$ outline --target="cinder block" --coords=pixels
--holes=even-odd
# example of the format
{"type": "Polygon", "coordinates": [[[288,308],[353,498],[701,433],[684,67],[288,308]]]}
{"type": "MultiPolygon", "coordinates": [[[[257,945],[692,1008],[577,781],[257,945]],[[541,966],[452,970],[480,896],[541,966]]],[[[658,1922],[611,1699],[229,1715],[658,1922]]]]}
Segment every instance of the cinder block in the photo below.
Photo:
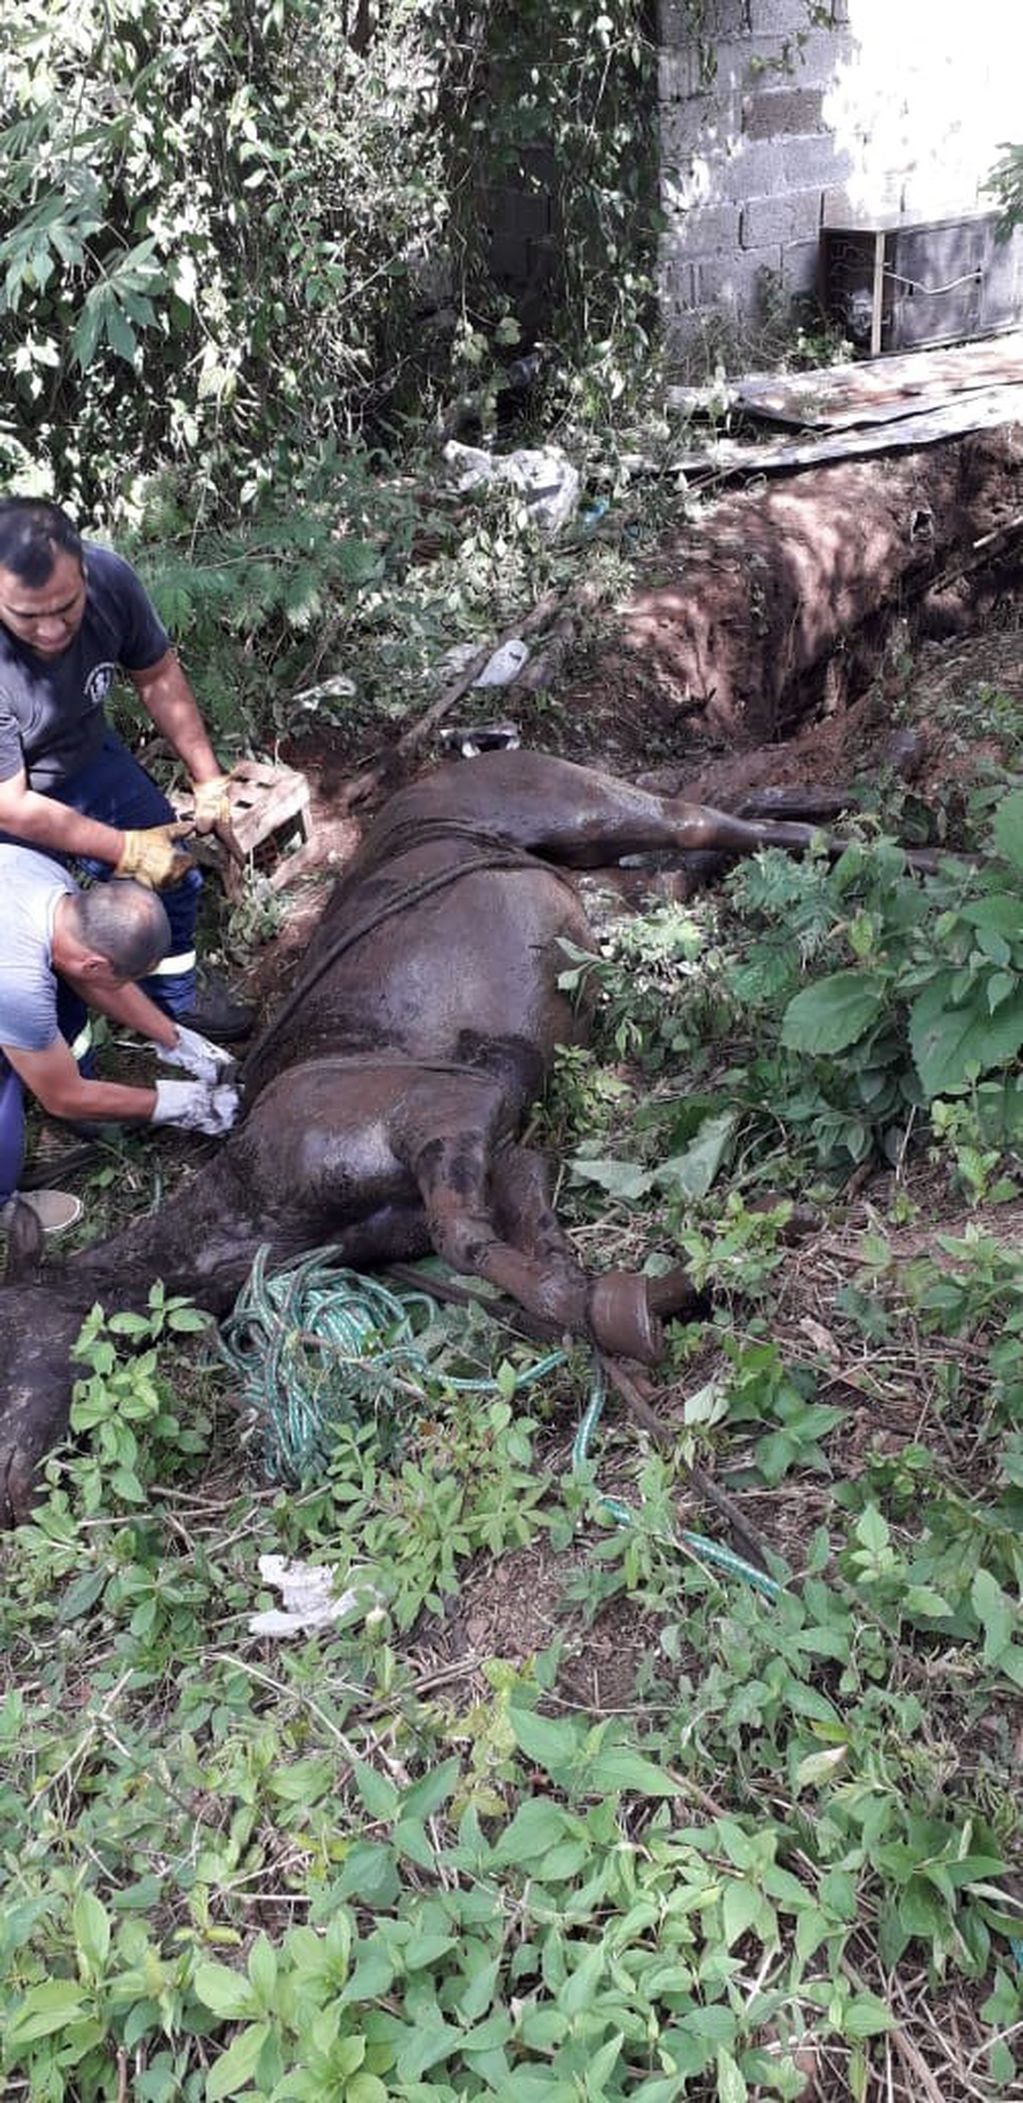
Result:
{"type": "Polygon", "coordinates": [[[855,49],[851,33],[842,27],[811,30],[794,54],[793,69],[790,76],[793,85],[809,88],[814,87],[826,88],[831,85],[840,66],[849,59],[855,49]]]}
{"type": "MultiPolygon", "coordinates": [[[[851,173],[852,165],[850,154],[828,134],[788,138],[780,143],[781,179],[778,187],[786,191],[820,187],[821,191],[839,186],[845,177],[851,173]]],[[[757,186],[761,194],[771,185],[757,186]]]]}
{"type": "Polygon", "coordinates": [[[743,208],[741,216],[741,245],[744,250],[760,249],[775,244],[815,240],[820,226],[821,193],[815,189],[786,196],[753,199],[743,208]]]}
{"type": "Polygon", "coordinates": [[[691,259],[738,249],[740,245],[741,212],[736,204],[723,203],[698,206],[677,217],[664,237],[665,251],[691,259]]]}
{"type": "Polygon", "coordinates": [[[714,166],[714,197],[743,204],[749,197],[766,196],[783,192],[786,187],[810,187],[798,181],[786,185],[782,146],[774,141],[747,142],[741,139],[734,148],[714,166]]]}
{"type": "MultiPolygon", "coordinates": [[[[747,36],[741,39],[722,40],[716,47],[716,65],[714,83],[718,93],[725,92],[736,94],[751,92],[765,80],[765,69],[770,67],[777,54],[776,40],[747,36]]],[[[775,77],[769,72],[768,81],[775,77]]]]}
{"type": "MultiPolygon", "coordinates": [[[[706,32],[718,39],[742,34],[750,28],[750,0],[706,0],[706,32]]],[[[690,19],[692,11],[690,3],[688,11],[690,19]]]]}
{"type": "Polygon", "coordinates": [[[726,37],[741,36],[749,30],[749,0],[705,0],[698,29],[694,32],[692,0],[660,0],[658,12],[659,22],[659,41],[662,46],[680,46],[692,42],[695,35],[707,43],[726,37]]]}
{"type": "Polygon", "coordinates": [[[780,89],[761,89],[745,97],[742,105],[743,131],[751,140],[776,138],[790,135],[802,136],[822,132],[824,127],[822,90],[789,87],[780,89]]]}
{"type": "Polygon", "coordinates": [[[819,242],[815,239],[786,244],[782,250],[781,273],[783,285],[786,291],[794,295],[815,295],[818,289],[819,265],[819,242]]]}
{"type": "Polygon", "coordinates": [[[661,101],[684,100],[701,94],[716,95],[729,92],[783,92],[791,89],[824,88],[829,85],[850,41],[835,31],[810,32],[797,50],[793,44],[791,62],[783,63],[778,38],[747,34],[703,44],[691,40],[661,49],[658,61],[658,90],[661,101]]]}
{"type": "Polygon", "coordinates": [[[750,0],[750,28],[753,34],[781,37],[790,36],[808,28],[808,12],[806,0],[750,0]]]}
{"type": "Polygon", "coordinates": [[[762,304],[765,276],[780,273],[781,253],[779,249],[758,251],[755,257],[742,252],[697,262],[695,284],[697,303],[701,305],[716,305],[747,313],[756,313],[762,304]]]}
{"type": "Polygon", "coordinates": [[[661,108],[661,156],[665,163],[686,163],[696,152],[705,158],[718,157],[722,150],[720,141],[738,127],[738,113],[732,114],[726,101],[710,96],[701,96],[682,101],[664,103],[661,108]]]}
{"type": "Polygon", "coordinates": [[[662,103],[688,99],[713,93],[717,90],[719,71],[715,52],[711,49],[703,50],[696,42],[662,48],[658,57],[658,96],[662,103]]]}

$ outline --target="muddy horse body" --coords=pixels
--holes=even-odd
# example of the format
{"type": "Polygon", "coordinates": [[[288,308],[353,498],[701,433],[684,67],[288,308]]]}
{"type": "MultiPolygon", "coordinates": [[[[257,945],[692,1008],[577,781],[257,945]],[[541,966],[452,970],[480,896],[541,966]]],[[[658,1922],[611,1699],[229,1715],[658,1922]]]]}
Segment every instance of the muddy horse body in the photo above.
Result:
{"type": "MultiPolygon", "coordinates": [[[[660,1347],[646,1280],[593,1281],[581,1268],[553,1213],[546,1164],[517,1137],[558,1045],[577,1036],[578,1022],[557,982],[566,965],[562,941],[593,948],[582,904],[566,871],[606,866],[626,855],[651,851],[744,853],[766,842],[799,849],[812,837],[808,824],[757,824],[645,791],[558,759],[512,750],[442,769],[391,798],[331,896],[295,989],[246,1062],[244,1119],[215,1157],[163,1208],[33,1283],[9,1283],[0,1294],[4,1394],[0,1410],[0,1521],[15,1521],[28,1510],[37,1463],[66,1428],[71,1382],[67,1351],[89,1305],[143,1306],[154,1278],[219,1315],[228,1307],[261,1246],[276,1263],[329,1241],[343,1263],[365,1267],[437,1251],[457,1270],[488,1279],[541,1321],[651,1361],[660,1347]]],[[[23,1211],[12,1249],[32,1231],[23,1211]]]]}

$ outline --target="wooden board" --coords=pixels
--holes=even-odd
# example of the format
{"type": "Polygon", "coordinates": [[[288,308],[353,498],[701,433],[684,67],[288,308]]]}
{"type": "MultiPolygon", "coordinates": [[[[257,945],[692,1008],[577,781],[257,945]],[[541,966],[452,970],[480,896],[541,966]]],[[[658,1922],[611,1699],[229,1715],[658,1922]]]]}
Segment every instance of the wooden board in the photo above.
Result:
{"type": "Polygon", "coordinates": [[[233,828],[243,851],[248,854],[290,820],[298,816],[304,837],[308,839],[310,831],[308,811],[310,795],[308,782],[300,772],[282,765],[243,760],[232,769],[229,784],[233,828]]]}
{"type": "Polygon", "coordinates": [[[1023,378],[1018,385],[997,387],[964,395],[936,409],[845,431],[826,432],[801,439],[769,440],[760,446],[729,439],[710,440],[706,445],[672,457],[670,471],[715,478],[772,473],[792,468],[929,445],[970,431],[1023,422],[1023,378]]]}
{"type": "MultiPolygon", "coordinates": [[[[247,855],[293,819],[298,819],[305,844],[312,836],[309,783],[303,773],[279,763],[241,760],[234,766],[228,779],[232,824],[240,849],[247,855]]],[[[191,795],[174,795],[171,800],[178,815],[186,819],[191,816],[193,805],[191,795]]],[[[290,872],[291,857],[281,866],[290,872]]]]}
{"type": "MultiPolygon", "coordinates": [[[[960,397],[1001,387],[1023,384],[1023,333],[1017,333],[951,348],[878,358],[799,374],[743,376],[728,385],[732,407],[769,420],[806,429],[836,430],[936,411],[960,397]]],[[[706,397],[706,390],[668,389],[668,406],[694,413],[706,397]]]]}

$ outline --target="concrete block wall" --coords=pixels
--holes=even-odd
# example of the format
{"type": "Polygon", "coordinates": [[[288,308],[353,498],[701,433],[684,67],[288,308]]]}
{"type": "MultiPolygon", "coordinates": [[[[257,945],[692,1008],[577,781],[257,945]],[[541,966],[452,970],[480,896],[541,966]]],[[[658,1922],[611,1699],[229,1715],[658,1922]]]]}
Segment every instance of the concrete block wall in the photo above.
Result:
{"type": "Polygon", "coordinates": [[[1023,7],[997,0],[933,0],[807,0],[658,0],[662,236],[660,266],[662,311],[670,340],[683,350],[726,322],[751,344],[768,314],[816,291],[819,228],[824,224],[909,223],[993,206],[983,187],[1004,141],[1023,137],[1019,82],[1023,74],[1023,7]]]}

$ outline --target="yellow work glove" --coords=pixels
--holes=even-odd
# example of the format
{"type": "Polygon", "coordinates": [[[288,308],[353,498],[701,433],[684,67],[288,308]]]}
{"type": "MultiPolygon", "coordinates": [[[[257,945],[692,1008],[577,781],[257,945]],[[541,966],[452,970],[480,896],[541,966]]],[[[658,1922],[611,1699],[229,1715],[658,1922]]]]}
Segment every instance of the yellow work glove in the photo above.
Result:
{"type": "Polygon", "coordinates": [[[193,865],[191,858],[178,842],[193,829],[189,820],[141,830],[127,830],[124,835],[124,848],[113,873],[119,877],[130,877],[153,890],[177,883],[193,865]]]}
{"type": "Polygon", "coordinates": [[[232,819],[228,776],[221,774],[203,782],[192,781],[190,785],[194,803],[193,825],[196,832],[203,834],[211,830],[219,834],[222,828],[230,830],[232,819]]]}
{"type": "Polygon", "coordinates": [[[245,857],[233,828],[228,775],[221,774],[203,782],[192,781],[190,785],[194,801],[193,830],[202,837],[211,834],[223,849],[226,857],[221,868],[221,876],[226,896],[230,902],[237,902],[242,890],[241,871],[244,867],[245,857]]]}

